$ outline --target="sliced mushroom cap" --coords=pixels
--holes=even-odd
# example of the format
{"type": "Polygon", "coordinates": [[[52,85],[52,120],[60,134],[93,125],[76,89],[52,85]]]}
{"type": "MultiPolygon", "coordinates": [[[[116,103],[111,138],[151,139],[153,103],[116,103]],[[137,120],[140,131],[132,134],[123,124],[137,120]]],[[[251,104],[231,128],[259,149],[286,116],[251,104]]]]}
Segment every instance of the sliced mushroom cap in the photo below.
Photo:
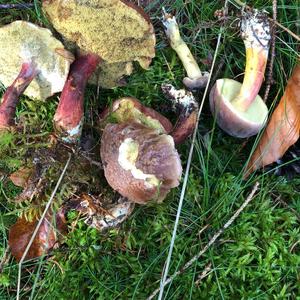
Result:
{"type": "Polygon", "coordinates": [[[137,99],[132,97],[124,97],[114,101],[111,107],[105,110],[101,115],[101,123],[105,125],[108,123],[127,123],[132,121],[138,123],[143,124],[146,126],[157,130],[161,133],[168,133],[172,131],[173,127],[172,123],[165,117],[153,109],[145,106],[137,99]]]}
{"type": "Polygon", "coordinates": [[[149,128],[141,124],[135,123],[126,124],[108,124],[104,130],[101,142],[101,157],[103,164],[106,178],[111,187],[123,196],[136,203],[144,204],[152,200],[157,201],[162,201],[171,189],[179,185],[182,172],[181,162],[178,154],[175,148],[173,138],[165,134],[160,134],[157,130],[149,128]]]}
{"type": "Polygon", "coordinates": [[[123,0],[107,0],[87,1],[71,0],[67,1],[55,0],[45,0],[43,3],[43,9],[55,28],[64,38],[67,43],[76,44],[81,50],[91,52],[100,56],[103,60],[102,66],[103,70],[99,75],[99,83],[108,88],[118,85],[121,77],[120,75],[129,75],[132,71],[132,62],[137,61],[144,68],[148,68],[152,58],[155,56],[155,37],[154,30],[149,18],[142,9],[127,1],[123,0]]]}
{"type": "Polygon", "coordinates": [[[64,48],[63,44],[54,37],[50,31],[28,22],[22,21],[16,21],[1,28],[0,29],[0,80],[5,86],[9,86],[13,82],[17,76],[23,63],[34,63],[38,71],[38,74],[28,87],[24,94],[32,98],[36,98],[40,100],[44,100],[50,96],[62,90],[68,74],[70,65],[73,60],[73,55],[64,48]]]}
{"type": "Polygon", "coordinates": [[[235,137],[243,138],[252,136],[258,133],[266,123],[268,114],[268,109],[262,98],[258,95],[249,107],[247,111],[243,112],[236,108],[232,103],[240,91],[242,84],[232,79],[219,79],[212,88],[210,94],[210,105],[213,115],[215,115],[218,125],[227,133],[235,137]]]}

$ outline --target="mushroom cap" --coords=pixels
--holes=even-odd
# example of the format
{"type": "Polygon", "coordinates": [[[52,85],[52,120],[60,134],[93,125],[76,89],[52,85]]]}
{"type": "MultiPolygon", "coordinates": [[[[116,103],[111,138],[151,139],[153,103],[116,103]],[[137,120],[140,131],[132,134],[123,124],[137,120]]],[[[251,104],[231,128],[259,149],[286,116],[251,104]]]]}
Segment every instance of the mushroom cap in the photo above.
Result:
{"type": "Polygon", "coordinates": [[[166,196],[170,189],[179,185],[182,172],[181,162],[178,154],[174,146],[174,142],[171,136],[164,134],[159,134],[157,130],[149,128],[141,124],[135,123],[109,124],[105,127],[102,137],[100,152],[106,178],[111,187],[123,196],[136,203],[144,204],[152,200],[157,201],[162,201],[166,196]]]}
{"type": "Polygon", "coordinates": [[[68,74],[70,66],[73,60],[73,55],[64,48],[63,44],[52,35],[51,31],[28,22],[22,21],[16,21],[0,28],[0,80],[5,86],[9,86],[15,79],[19,73],[21,65],[25,62],[34,63],[39,71],[36,77],[28,87],[24,93],[29,97],[44,100],[50,96],[62,90],[68,74]]]}
{"type": "Polygon", "coordinates": [[[86,0],[82,1],[76,0],[63,1],[59,0],[43,0],[43,9],[56,30],[64,37],[65,41],[69,44],[75,43],[82,51],[88,51],[99,55],[103,60],[103,65],[100,69],[100,74],[98,74],[99,82],[107,88],[117,86],[122,75],[129,75],[132,71],[132,62],[137,61],[143,68],[147,69],[152,59],[155,55],[155,45],[156,41],[153,27],[148,16],[144,12],[141,8],[125,0],[86,0]],[[114,78],[114,80],[108,80],[109,77],[114,78]],[[103,74],[105,79],[100,79],[103,74]]]}
{"type": "Polygon", "coordinates": [[[165,117],[153,109],[145,106],[137,99],[133,97],[124,97],[114,101],[111,107],[106,109],[101,115],[101,122],[106,125],[108,122],[113,123],[127,123],[131,121],[142,124],[150,128],[157,129],[161,133],[168,133],[172,131],[173,127],[172,123],[165,117]]]}
{"type": "Polygon", "coordinates": [[[243,112],[237,109],[232,105],[231,101],[233,101],[240,91],[242,84],[232,79],[218,79],[212,88],[210,94],[210,106],[212,114],[216,117],[217,124],[227,133],[235,137],[244,138],[256,135],[263,127],[267,121],[268,109],[262,98],[258,95],[250,106],[247,111],[243,112]]]}

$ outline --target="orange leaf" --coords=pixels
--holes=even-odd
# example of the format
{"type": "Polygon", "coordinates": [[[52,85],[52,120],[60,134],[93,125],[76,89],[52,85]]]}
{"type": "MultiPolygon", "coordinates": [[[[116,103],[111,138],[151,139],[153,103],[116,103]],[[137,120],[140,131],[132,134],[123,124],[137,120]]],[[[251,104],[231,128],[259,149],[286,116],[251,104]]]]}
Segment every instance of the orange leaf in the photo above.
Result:
{"type": "Polygon", "coordinates": [[[258,145],[250,159],[250,160],[246,168],[245,177],[255,170],[270,164],[282,157],[289,147],[295,143],[298,140],[300,132],[300,63],[295,68],[292,75],[287,84],[284,94],[281,99],[279,104],[273,113],[269,122],[262,136],[258,145]]]}
{"type": "MultiPolygon", "coordinates": [[[[51,223],[52,217],[49,215],[44,219],[40,227],[26,256],[26,260],[31,259],[47,254],[51,250],[58,240],[57,233],[66,234],[66,221],[63,214],[60,211],[56,214],[55,221],[51,223]]],[[[25,250],[38,223],[38,220],[28,221],[23,217],[20,217],[14,225],[12,225],[9,231],[9,245],[13,256],[15,257],[17,261],[20,261],[25,250]]]]}
{"type": "Polygon", "coordinates": [[[11,174],[10,177],[9,177],[14,184],[15,185],[20,187],[25,188],[29,180],[29,179],[33,172],[32,168],[22,167],[17,171],[11,174]]]}

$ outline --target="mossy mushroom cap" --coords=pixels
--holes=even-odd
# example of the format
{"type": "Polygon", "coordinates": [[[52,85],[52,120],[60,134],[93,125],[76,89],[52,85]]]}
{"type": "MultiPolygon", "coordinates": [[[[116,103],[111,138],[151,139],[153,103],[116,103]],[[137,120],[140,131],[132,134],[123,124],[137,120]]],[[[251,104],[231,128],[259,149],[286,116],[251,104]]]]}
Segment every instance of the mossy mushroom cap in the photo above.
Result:
{"type": "Polygon", "coordinates": [[[210,105],[212,113],[215,115],[218,125],[227,133],[235,137],[244,138],[252,136],[258,133],[266,123],[268,114],[268,108],[259,95],[258,94],[253,102],[245,112],[239,110],[235,108],[232,102],[240,91],[242,84],[232,79],[219,79],[212,88],[210,94],[210,105]]]}
{"type": "Polygon", "coordinates": [[[8,25],[3,26],[0,30],[0,80],[6,87],[10,85],[17,76],[23,63],[31,63],[36,65],[36,69],[39,71],[36,77],[27,88],[24,94],[32,98],[36,98],[40,100],[44,100],[50,96],[62,90],[68,74],[70,66],[73,60],[73,55],[65,49],[62,43],[54,37],[49,30],[25,21],[16,21],[8,25]]]}
{"type": "Polygon", "coordinates": [[[100,56],[103,61],[101,65],[98,83],[103,87],[111,88],[118,85],[122,75],[130,75],[132,71],[132,62],[137,61],[144,69],[148,68],[151,61],[155,54],[155,37],[154,30],[149,18],[142,9],[130,2],[123,0],[87,0],[83,1],[75,0],[63,1],[59,0],[43,1],[43,9],[56,30],[61,34],[67,43],[73,43],[83,51],[91,52],[100,56]]]}

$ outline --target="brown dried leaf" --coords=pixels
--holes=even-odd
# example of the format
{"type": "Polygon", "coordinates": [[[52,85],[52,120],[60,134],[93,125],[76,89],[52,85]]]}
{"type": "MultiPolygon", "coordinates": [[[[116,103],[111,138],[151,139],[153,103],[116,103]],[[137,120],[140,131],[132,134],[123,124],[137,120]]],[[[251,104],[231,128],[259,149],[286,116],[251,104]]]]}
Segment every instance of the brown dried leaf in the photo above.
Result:
{"type": "Polygon", "coordinates": [[[31,175],[32,175],[33,170],[31,169],[33,168],[23,167],[18,170],[10,175],[10,179],[13,183],[15,185],[19,187],[25,188],[27,185],[31,175]]]}
{"type": "Polygon", "coordinates": [[[255,170],[270,164],[281,158],[288,148],[298,140],[300,132],[300,64],[298,64],[294,70],[292,75],[287,84],[284,94],[281,99],[279,104],[273,113],[268,125],[263,134],[258,145],[251,158],[246,168],[245,177],[255,170]]]}
{"type": "MultiPolygon", "coordinates": [[[[58,212],[56,216],[56,224],[54,225],[50,216],[47,216],[42,223],[26,257],[26,260],[36,258],[48,253],[49,250],[51,250],[57,241],[57,231],[64,233],[66,232],[66,226],[64,216],[58,212]]],[[[20,217],[17,221],[9,230],[9,244],[12,254],[18,262],[21,258],[27,246],[38,223],[38,220],[28,221],[23,217],[20,217]]]]}

